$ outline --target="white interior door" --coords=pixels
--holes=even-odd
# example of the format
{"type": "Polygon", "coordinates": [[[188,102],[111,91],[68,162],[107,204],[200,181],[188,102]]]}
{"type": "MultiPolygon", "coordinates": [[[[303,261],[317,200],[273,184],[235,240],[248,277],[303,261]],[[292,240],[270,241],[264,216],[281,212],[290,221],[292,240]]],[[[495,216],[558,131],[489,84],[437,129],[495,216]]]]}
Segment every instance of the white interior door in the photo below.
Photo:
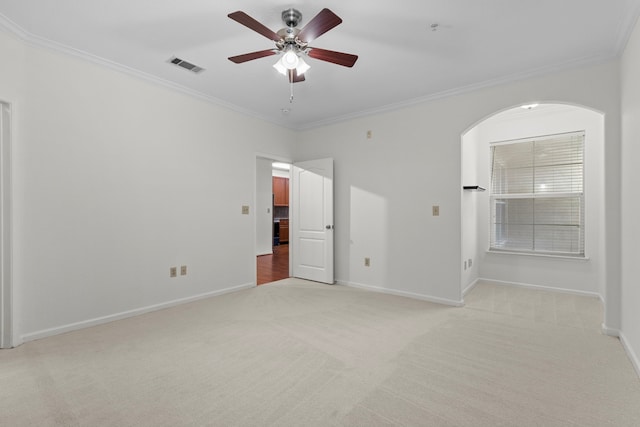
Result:
{"type": "Polygon", "coordinates": [[[333,158],[294,163],[291,179],[291,199],[293,203],[291,214],[290,231],[293,242],[291,246],[292,275],[296,277],[330,284],[334,284],[334,234],[333,211],[333,158]]]}

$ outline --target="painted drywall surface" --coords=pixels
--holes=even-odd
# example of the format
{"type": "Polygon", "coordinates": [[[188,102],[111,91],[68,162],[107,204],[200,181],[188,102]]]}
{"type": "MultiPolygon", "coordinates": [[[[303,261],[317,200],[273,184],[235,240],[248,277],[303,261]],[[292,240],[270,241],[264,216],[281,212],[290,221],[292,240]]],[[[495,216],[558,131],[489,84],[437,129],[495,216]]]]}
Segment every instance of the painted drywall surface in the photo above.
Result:
{"type": "MultiPolygon", "coordinates": [[[[462,236],[462,280],[461,284],[463,291],[470,288],[478,279],[480,254],[481,249],[478,240],[478,230],[482,225],[478,213],[478,202],[482,196],[482,192],[466,190],[462,192],[461,224],[462,236]]],[[[473,186],[477,185],[488,189],[486,177],[480,175],[478,171],[482,169],[478,163],[478,152],[481,143],[478,133],[478,127],[474,127],[462,137],[462,186],[473,186]]]]}
{"type": "MultiPolygon", "coordinates": [[[[25,84],[18,94],[14,148],[14,285],[21,298],[15,308],[22,334],[29,336],[50,329],[253,283],[255,275],[255,217],[253,213],[256,151],[290,158],[291,132],[182,94],[72,57],[24,45],[21,71],[25,84]],[[169,278],[169,267],[188,265],[188,276],[169,278]],[[241,205],[251,205],[250,215],[241,215],[241,205]]],[[[9,48],[1,51],[7,63],[13,63],[15,53],[9,48]]],[[[13,82],[3,81],[2,88],[13,82]]]]}
{"type": "Polygon", "coordinates": [[[460,237],[459,174],[452,182],[448,180],[450,173],[447,161],[434,162],[433,158],[449,159],[458,156],[458,165],[451,165],[459,173],[459,146],[433,143],[446,138],[441,129],[430,129],[426,133],[420,124],[426,121],[422,114],[427,109],[426,117],[437,113],[434,105],[428,104],[419,108],[394,112],[373,118],[365,118],[303,133],[300,156],[311,158],[334,157],[334,180],[336,251],[336,277],[338,281],[445,299],[451,301],[459,301],[459,278],[455,279],[458,268],[460,237]],[[440,216],[435,217],[431,215],[433,205],[440,206],[440,216]],[[364,257],[371,257],[371,267],[364,267],[364,257]],[[449,200],[450,191],[456,192],[459,200],[449,200]],[[367,140],[367,130],[372,130],[372,138],[367,140]],[[457,286],[449,286],[452,278],[457,286]],[[431,270],[433,264],[438,264],[437,269],[431,270]]]}
{"type": "Polygon", "coordinates": [[[640,202],[638,198],[640,183],[640,172],[638,162],[640,155],[640,96],[640,24],[637,24],[623,55],[621,71],[622,77],[622,232],[622,336],[634,355],[636,368],[640,374],[640,257],[640,225],[638,219],[640,208],[640,202]]]}
{"type": "MultiPolygon", "coordinates": [[[[12,111],[11,124],[12,141],[10,143],[13,152],[15,145],[15,139],[19,136],[18,123],[21,117],[17,114],[24,105],[22,94],[24,85],[23,79],[24,48],[23,44],[11,37],[4,37],[0,32],[0,52],[3,52],[7,59],[0,68],[0,99],[4,102],[9,103],[12,111]]],[[[12,312],[13,335],[11,339],[13,345],[17,345],[21,342],[20,337],[21,319],[12,312]]],[[[23,301],[21,290],[15,286],[12,286],[12,292],[13,306],[20,305],[23,301]]],[[[12,199],[15,199],[21,195],[15,193],[14,176],[16,172],[12,171],[12,199]]],[[[16,220],[15,215],[15,211],[12,211],[12,221],[15,226],[16,220]]],[[[12,236],[14,241],[16,236],[12,236]]],[[[3,317],[7,314],[3,312],[3,317]]],[[[15,282],[14,277],[11,281],[15,282]]]]}
{"type": "Polygon", "coordinates": [[[0,51],[6,54],[8,58],[11,58],[11,62],[7,61],[3,61],[3,65],[0,69],[0,99],[5,102],[9,102],[14,104],[14,108],[19,108],[22,103],[22,93],[24,85],[23,80],[23,68],[25,51],[23,43],[11,37],[0,31],[0,51]]]}
{"type": "Polygon", "coordinates": [[[272,174],[272,159],[256,158],[256,205],[255,209],[256,221],[256,255],[272,254],[273,250],[272,231],[273,227],[272,174]]]}
{"type": "MultiPolygon", "coordinates": [[[[13,71],[27,53],[31,64],[46,67],[29,72],[30,91],[16,90],[22,82],[22,65],[0,88],[21,111],[15,118],[19,143],[16,185],[21,194],[15,199],[16,216],[24,214],[16,226],[16,292],[26,294],[19,305],[25,333],[105,314],[218,288],[222,282],[243,283],[253,270],[255,235],[246,238],[244,218],[236,216],[240,206],[254,199],[245,190],[254,186],[255,150],[290,157],[287,146],[276,142],[292,139],[289,132],[255,121],[82,62],[2,41],[2,53],[13,71]],[[189,126],[171,126],[177,118],[186,122],[198,137],[187,145],[197,155],[206,154],[225,158],[229,165],[219,174],[199,171],[229,185],[228,175],[241,177],[227,192],[220,184],[207,183],[209,194],[228,196],[233,209],[205,200],[207,219],[190,223],[187,207],[178,209],[185,196],[169,187],[186,188],[204,175],[172,182],[187,162],[183,151],[174,158],[169,139],[183,141],[182,134],[189,126]],[[66,213],[79,218],[80,213],[57,205],[93,193],[80,207],[98,212],[98,222],[113,222],[108,229],[95,225],[82,228],[113,242],[97,257],[94,237],[77,236],[75,218],[66,218],[66,213]],[[166,268],[191,254],[204,254],[209,267],[198,285],[172,286],[166,268]],[[95,161],[85,167],[63,156],[74,153],[85,133],[96,148],[125,163],[95,161]],[[120,169],[134,186],[153,189],[150,202],[115,184],[83,185],[82,171],[96,182],[98,173],[109,179],[122,176],[120,169]],[[121,251],[129,229],[138,232],[142,217],[150,218],[147,235],[168,241],[172,254],[137,237],[134,249],[121,251]],[[229,243],[232,253],[227,256],[207,245],[215,233],[211,224],[227,220],[230,225],[223,238],[240,231],[229,243]],[[152,161],[162,173],[151,174],[146,182],[129,169],[152,169],[140,153],[152,147],[153,138],[158,137],[160,150],[152,161]],[[123,200],[144,205],[129,218],[102,212],[123,200]],[[131,133],[145,135],[128,156],[120,155],[132,146],[118,142],[131,133]],[[174,228],[196,228],[201,225],[207,237],[194,240],[174,228]],[[68,150],[53,152],[52,161],[38,151],[52,142],[68,150]],[[43,193],[53,187],[62,188],[60,201],[43,193]],[[80,251],[78,260],[73,256],[79,243],[92,250],[91,256],[80,251]],[[83,123],[79,128],[59,129],[61,123],[83,123]],[[221,279],[206,283],[220,266],[221,279]],[[157,219],[155,206],[170,205],[157,219]],[[52,231],[47,225],[61,221],[61,229],[52,231]],[[139,260],[139,247],[152,251],[139,260]],[[97,95],[104,97],[105,105],[96,103],[97,95]],[[145,123],[132,124],[139,114],[145,123]],[[76,103],[92,107],[94,111],[79,108],[76,103]],[[148,279],[146,271],[161,271],[148,279]],[[232,148],[222,142],[240,142],[232,148]],[[42,271],[30,271],[42,262],[42,271]],[[82,263],[88,258],[97,268],[82,263]],[[58,74],[54,68],[69,69],[58,74]],[[45,179],[55,178],[50,186],[45,179]],[[198,150],[200,144],[210,151],[198,150]]],[[[460,135],[477,122],[499,110],[533,100],[560,101],[589,106],[607,113],[607,123],[619,122],[618,67],[613,62],[481,90],[388,113],[337,124],[295,135],[301,143],[294,148],[298,159],[329,157],[336,158],[337,224],[336,264],[339,280],[375,280],[384,287],[455,300],[460,300],[460,185],[460,135]],[[350,205],[351,188],[362,188],[368,196],[354,210],[350,205]],[[351,253],[377,254],[368,272],[351,253]],[[379,211],[372,224],[359,217],[383,205],[389,212],[379,211]],[[430,218],[431,205],[440,204],[441,217],[430,218]],[[350,241],[351,235],[368,235],[369,249],[358,239],[350,241]],[[366,130],[372,130],[373,139],[366,139],[366,130]]],[[[607,204],[619,200],[619,128],[607,125],[606,180],[607,204]]],[[[608,260],[619,255],[620,235],[614,220],[606,219],[608,260]]],[[[607,295],[619,294],[616,269],[607,264],[607,295]]],[[[610,326],[616,327],[619,299],[609,298],[607,303],[610,326]]],[[[186,280],[194,282],[193,263],[189,259],[190,275],[186,280]]],[[[93,151],[77,151],[92,159],[93,151]]],[[[188,200],[193,205],[200,194],[188,200]]]]}
{"type": "Polygon", "coordinates": [[[603,241],[604,237],[604,173],[604,117],[600,114],[586,109],[563,105],[545,105],[533,110],[512,111],[494,116],[477,126],[477,133],[480,144],[477,153],[477,168],[480,172],[482,183],[490,184],[489,143],[585,130],[585,244],[587,260],[581,260],[488,253],[489,231],[489,191],[479,195],[478,216],[479,226],[477,230],[480,277],[491,280],[520,283],[597,294],[604,298],[605,294],[604,284],[605,258],[603,241]]]}
{"type": "MultiPolygon", "coordinates": [[[[590,107],[606,114],[607,168],[607,198],[614,201],[619,198],[615,184],[620,170],[615,167],[619,141],[619,71],[617,63],[607,63],[558,73],[488,88],[461,95],[424,103],[387,113],[353,120],[302,132],[296,155],[296,159],[331,157],[335,158],[336,279],[346,283],[355,283],[454,301],[461,300],[461,261],[463,257],[461,246],[461,135],[478,123],[496,112],[532,101],[563,102],[590,107]],[[374,253],[387,254],[376,262],[372,254],[372,267],[364,267],[362,257],[374,253]],[[432,205],[440,205],[440,217],[431,216],[432,205]],[[366,137],[371,129],[371,139],[366,137]]],[[[605,250],[617,254],[615,244],[619,244],[619,233],[613,220],[606,220],[607,240],[605,250]]],[[[607,269],[607,292],[616,295],[619,286],[614,269],[607,269]]],[[[619,312],[616,300],[612,300],[608,313],[614,325],[619,312]]]]}

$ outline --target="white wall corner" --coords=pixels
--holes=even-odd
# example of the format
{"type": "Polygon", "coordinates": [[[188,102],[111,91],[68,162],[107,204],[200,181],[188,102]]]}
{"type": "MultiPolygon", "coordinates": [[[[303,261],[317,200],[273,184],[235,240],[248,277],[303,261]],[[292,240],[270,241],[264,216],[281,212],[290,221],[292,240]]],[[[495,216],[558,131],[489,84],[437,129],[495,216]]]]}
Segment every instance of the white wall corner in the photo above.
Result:
{"type": "Polygon", "coordinates": [[[619,337],[623,347],[625,350],[640,380],[640,360],[637,354],[631,346],[629,342],[625,336],[623,332],[618,332],[619,337]]]}
{"type": "Polygon", "coordinates": [[[479,283],[480,279],[476,279],[465,287],[462,292],[462,296],[463,298],[471,291],[475,288],[475,286],[479,283]]]}
{"type": "Polygon", "coordinates": [[[12,168],[11,151],[12,123],[11,108],[10,104],[0,101],[0,224],[0,273],[0,348],[11,348],[18,345],[15,338],[16,334],[14,306],[15,300],[13,289],[13,248],[12,244],[13,234],[12,209],[12,168]]]}
{"type": "Polygon", "coordinates": [[[608,327],[604,322],[601,326],[601,330],[603,334],[609,336],[617,338],[621,338],[621,333],[619,329],[608,327]]]}

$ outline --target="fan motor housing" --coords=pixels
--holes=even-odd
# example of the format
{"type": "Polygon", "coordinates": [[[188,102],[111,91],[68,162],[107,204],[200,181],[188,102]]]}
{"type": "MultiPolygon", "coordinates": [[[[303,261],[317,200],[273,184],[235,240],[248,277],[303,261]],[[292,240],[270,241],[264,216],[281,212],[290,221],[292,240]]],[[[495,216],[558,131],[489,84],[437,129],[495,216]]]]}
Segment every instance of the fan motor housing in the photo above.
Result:
{"type": "Polygon", "coordinates": [[[302,18],[302,14],[297,9],[291,8],[282,12],[282,19],[286,26],[287,27],[296,27],[300,22],[302,18]]]}
{"type": "Polygon", "coordinates": [[[296,37],[300,31],[300,29],[287,27],[282,29],[277,32],[278,36],[280,36],[285,43],[294,43],[296,37]]]}

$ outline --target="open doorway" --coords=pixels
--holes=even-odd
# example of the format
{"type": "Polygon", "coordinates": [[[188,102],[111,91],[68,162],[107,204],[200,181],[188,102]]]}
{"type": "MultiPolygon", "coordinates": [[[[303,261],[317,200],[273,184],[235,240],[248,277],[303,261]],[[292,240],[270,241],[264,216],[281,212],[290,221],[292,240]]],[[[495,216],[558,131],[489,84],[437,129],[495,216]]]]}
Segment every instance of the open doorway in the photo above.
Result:
{"type": "Polygon", "coordinates": [[[257,285],[261,285],[288,278],[289,276],[289,245],[285,243],[274,247],[273,253],[264,255],[257,256],[257,285]]]}
{"type": "Polygon", "coordinates": [[[258,156],[256,164],[256,284],[261,285],[290,277],[289,260],[289,194],[290,164],[258,156]]]}

